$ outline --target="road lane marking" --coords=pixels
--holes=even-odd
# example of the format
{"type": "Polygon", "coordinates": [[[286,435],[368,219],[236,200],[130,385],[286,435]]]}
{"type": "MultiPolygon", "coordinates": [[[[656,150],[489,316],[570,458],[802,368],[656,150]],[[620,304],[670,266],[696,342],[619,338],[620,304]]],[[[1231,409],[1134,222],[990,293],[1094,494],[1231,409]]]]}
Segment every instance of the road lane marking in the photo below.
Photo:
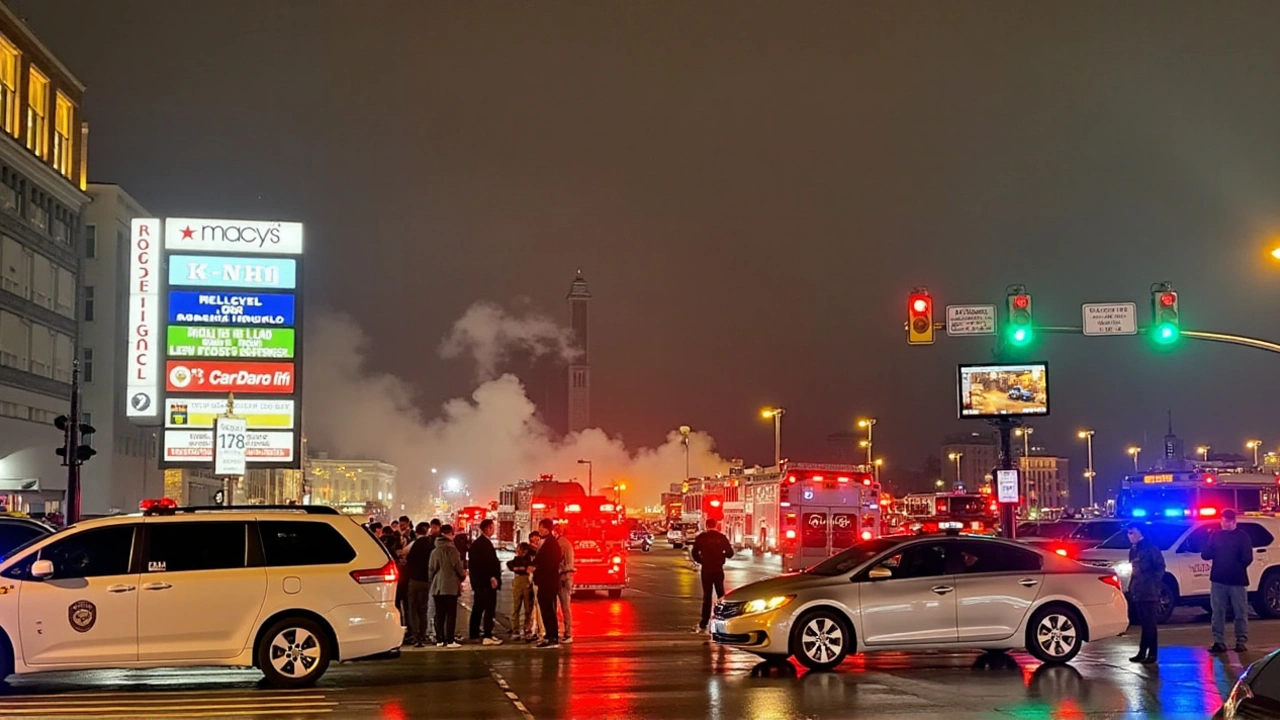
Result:
{"type": "Polygon", "coordinates": [[[507,698],[521,715],[524,720],[535,720],[535,718],[511,688],[507,682],[494,666],[486,661],[485,664],[495,682],[504,693],[507,698]]]}

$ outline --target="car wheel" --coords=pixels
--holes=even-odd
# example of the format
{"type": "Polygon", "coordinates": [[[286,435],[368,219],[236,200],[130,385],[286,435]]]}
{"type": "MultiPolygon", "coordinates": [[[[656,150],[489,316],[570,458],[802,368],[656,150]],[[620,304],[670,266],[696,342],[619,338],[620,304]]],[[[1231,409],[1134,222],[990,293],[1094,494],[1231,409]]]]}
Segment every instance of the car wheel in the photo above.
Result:
{"type": "Polygon", "coordinates": [[[293,688],[306,687],[315,683],[326,671],[331,659],[331,643],[327,632],[317,623],[307,618],[298,617],[283,619],[272,626],[263,635],[257,650],[258,664],[268,684],[278,687],[293,688]]]}
{"type": "Polygon", "coordinates": [[[609,589],[608,592],[608,597],[612,599],[618,599],[622,597],[623,591],[622,589],[609,589]]]}
{"type": "Polygon", "coordinates": [[[791,645],[793,653],[804,666],[812,670],[825,671],[835,668],[845,659],[853,645],[852,631],[847,621],[834,611],[821,609],[805,615],[794,627],[791,645]]]}
{"type": "Polygon", "coordinates": [[[1280,618],[1280,572],[1272,571],[1264,575],[1254,598],[1254,608],[1262,618],[1280,618]]]}
{"type": "Polygon", "coordinates": [[[1178,593],[1174,586],[1167,580],[1161,582],[1161,587],[1158,602],[1158,612],[1156,620],[1159,624],[1167,623],[1171,618],[1178,603],[1178,593]]]}
{"type": "Polygon", "coordinates": [[[1027,650],[1040,661],[1050,664],[1060,664],[1069,662],[1078,654],[1083,644],[1082,623],[1074,611],[1060,607],[1049,607],[1037,611],[1032,617],[1027,629],[1027,650]]]}

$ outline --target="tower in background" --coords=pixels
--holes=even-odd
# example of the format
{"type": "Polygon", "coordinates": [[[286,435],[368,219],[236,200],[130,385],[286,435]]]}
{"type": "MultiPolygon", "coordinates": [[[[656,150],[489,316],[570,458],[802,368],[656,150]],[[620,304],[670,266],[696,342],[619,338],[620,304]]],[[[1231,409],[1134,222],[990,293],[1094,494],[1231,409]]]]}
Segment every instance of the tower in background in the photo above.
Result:
{"type": "Polygon", "coordinates": [[[568,367],[568,431],[573,432],[583,430],[590,426],[590,367],[589,344],[589,304],[591,297],[586,280],[579,269],[567,295],[570,317],[570,326],[575,347],[578,353],[568,367]]]}

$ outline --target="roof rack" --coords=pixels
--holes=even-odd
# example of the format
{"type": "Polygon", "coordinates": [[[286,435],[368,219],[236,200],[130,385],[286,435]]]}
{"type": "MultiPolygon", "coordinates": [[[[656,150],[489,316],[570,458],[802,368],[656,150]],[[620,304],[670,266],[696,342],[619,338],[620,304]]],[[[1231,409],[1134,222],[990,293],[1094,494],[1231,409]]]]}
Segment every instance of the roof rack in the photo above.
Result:
{"type": "Polygon", "coordinates": [[[335,508],[330,506],[304,505],[241,505],[239,506],[184,506],[168,509],[167,512],[180,513],[219,511],[255,512],[262,511],[296,511],[311,515],[338,515],[342,514],[335,508]]]}

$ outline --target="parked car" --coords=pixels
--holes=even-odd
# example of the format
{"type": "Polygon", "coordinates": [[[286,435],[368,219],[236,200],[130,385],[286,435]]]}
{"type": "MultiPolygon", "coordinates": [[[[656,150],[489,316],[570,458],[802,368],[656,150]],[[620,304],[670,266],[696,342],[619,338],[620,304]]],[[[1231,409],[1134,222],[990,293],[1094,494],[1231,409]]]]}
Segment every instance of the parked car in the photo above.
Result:
{"type": "Polygon", "coordinates": [[[1271,720],[1280,717],[1280,650],[1276,650],[1252,664],[1240,675],[1227,698],[1214,716],[1212,720],[1271,720]]]}
{"type": "Polygon", "coordinates": [[[880,538],[859,543],[804,571],[749,584],[730,592],[715,608],[711,629],[712,641],[751,652],[771,660],[794,656],[809,669],[826,670],[838,666],[850,652],[882,650],[926,650],[968,648],[1000,651],[1024,647],[1042,663],[1068,663],[1086,642],[1120,635],[1128,626],[1128,612],[1118,576],[1109,569],[1092,568],[1045,551],[1004,539],[955,534],[941,536],[880,538]]]}
{"type": "Polygon", "coordinates": [[[54,529],[48,525],[39,521],[28,518],[9,516],[0,516],[0,559],[7,558],[16,550],[30,543],[53,533],[54,529]]]}
{"type": "Polygon", "coordinates": [[[1112,518],[1101,518],[1097,519],[1060,521],[1054,525],[1062,525],[1066,535],[1054,533],[1048,536],[1019,536],[1019,540],[1045,549],[1061,556],[1074,559],[1079,557],[1081,552],[1096,547],[1123,529],[1128,521],[1112,518]]]}
{"type": "MultiPolygon", "coordinates": [[[[1178,605],[1199,605],[1207,608],[1209,604],[1211,563],[1200,556],[1203,544],[1211,531],[1220,527],[1217,519],[1172,519],[1143,523],[1143,534],[1162,551],[1166,564],[1161,593],[1159,621],[1166,622],[1178,605]]],[[[1250,536],[1254,547],[1254,560],[1248,569],[1250,584],[1248,591],[1250,600],[1257,613],[1264,618],[1280,618],[1280,519],[1268,516],[1240,515],[1237,525],[1250,536]]],[[[1094,548],[1080,552],[1079,561],[1088,565],[1117,572],[1126,593],[1133,570],[1128,560],[1129,540],[1122,530],[1094,548]]]]}

